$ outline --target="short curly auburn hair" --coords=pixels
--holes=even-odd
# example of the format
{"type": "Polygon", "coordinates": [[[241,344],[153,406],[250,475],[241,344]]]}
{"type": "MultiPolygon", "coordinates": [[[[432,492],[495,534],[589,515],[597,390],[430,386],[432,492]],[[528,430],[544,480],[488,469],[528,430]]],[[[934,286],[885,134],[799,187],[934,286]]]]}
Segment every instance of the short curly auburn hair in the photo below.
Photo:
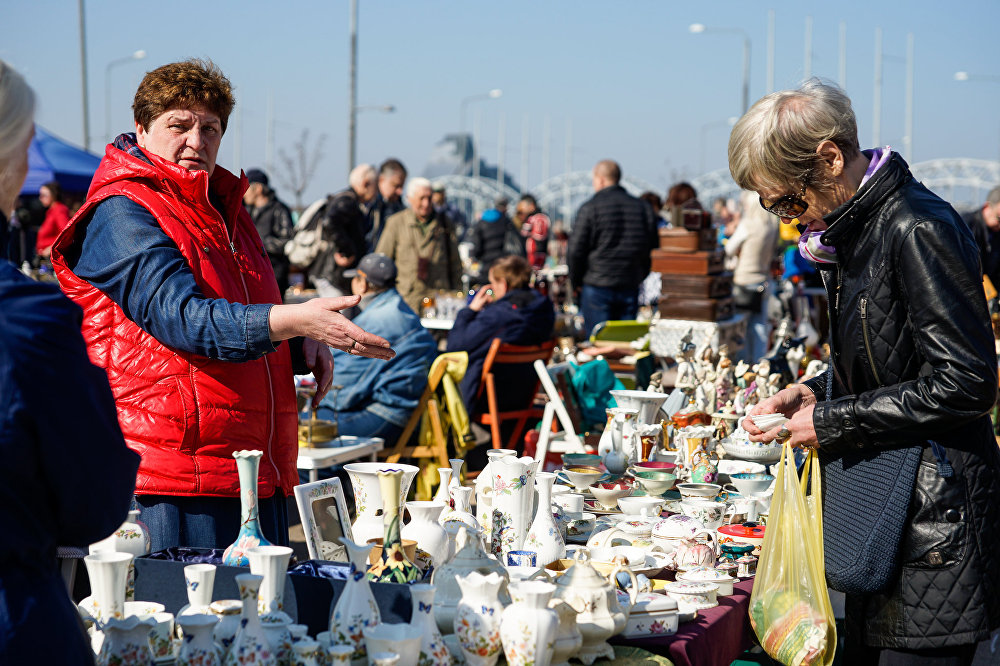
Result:
{"type": "Polygon", "coordinates": [[[235,104],[230,81],[211,60],[189,59],[184,61],[167,64],[145,74],[136,92],[132,108],[135,122],[148,131],[153,121],[169,109],[191,109],[200,105],[219,116],[223,134],[226,130],[229,117],[235,104]]]}

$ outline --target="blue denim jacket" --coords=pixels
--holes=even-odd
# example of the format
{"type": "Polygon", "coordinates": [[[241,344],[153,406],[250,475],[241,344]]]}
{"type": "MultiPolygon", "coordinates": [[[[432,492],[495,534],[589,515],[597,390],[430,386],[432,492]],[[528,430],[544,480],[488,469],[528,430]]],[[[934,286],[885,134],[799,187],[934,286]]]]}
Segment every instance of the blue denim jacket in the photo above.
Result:
{"type": "Polygon", "coordinates": [[[115,196],[107,199],[97,206],[89,223],[75,265],[70,259],[70,267],[76,275],[92,284],[120,306],[127,317],[159,341],[175,349],[217,359],[236,362],[254,360],[275,349],[271,342],[268,321],[271,304],[248,305],[204,297],[183,255],[148,210],[125,196],[115,196]]]}
{"type": "Polygon", "coordinates": [[[396,289],[389,289],[373,297],[353,322],[363,329],[388,340],[396,353],[396,357],[388,361],[355,356],[333,349],[334,363],[334,384],[343,385],[343,389],[332,391],[323,399],[322,404],[339,412],[365,409],[396,425],[404,427],[426,386],[430,364],[437,355],[437,346],[431,335],[421,324],[419,318],[404,301],[396,289]]]}

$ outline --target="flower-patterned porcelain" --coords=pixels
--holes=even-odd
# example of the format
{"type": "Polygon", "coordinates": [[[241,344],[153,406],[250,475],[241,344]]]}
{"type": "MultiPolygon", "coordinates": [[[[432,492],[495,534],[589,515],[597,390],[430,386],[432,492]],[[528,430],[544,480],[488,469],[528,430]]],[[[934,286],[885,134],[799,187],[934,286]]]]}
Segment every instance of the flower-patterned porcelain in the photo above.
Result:
{"type": "Polygon", "coordinates": [[[422,637],[419,656],[417,666],[450,666],[452,657],[447,647],[435,621],[433,611],[433,603],[435,592],[434,584],[414,584],[410,588],[412,606],[410,625],[418,630],[422,637]]]}
{"type": "Polygon", "coordinates": [[[505,456],[491,462],[492,486],[491,540],[492,553],[502,562],[509,551],[521,549],[531,520],[531,509],[536,463],[529,457],[516,458],[505,456]]]}
{"type": "Polygon", "coordinates": [[[377,512],[383,508],[383,499],[377,475],[378,470],[394,469],[404,471],[399,493],[399,506],[404,503],[412,482],[419,469],[413,465],[399,464],[390,464],[382,462],[357,462],[345,464],[344,469],[350,477],[355,499],[357,517],[352,526],[352,538],[357,543],[365,543],[370,539],[384,536],[384,526],[382,518],[377,512]]]}
{"type": "Polygon", "coordinates": [[[703,523],[692,517],[678,514],[659,519],[653,526],[651,534],[654,541],[687,538],[694,538],[708,531],[703,523]]]}
{"type": "Polygon", "coordinates": [[[535,476],[535,485],[538,491],[538,508],[534,519],[523,542],[524,549],[535,551],[537,555],[537,563],[543,565],[564,557],[566,552],[565,543],[553,516],[551,494],[555,479],[555,475],[551,473],[539,472],[535,476]]]}
{"type": "Polygon", "coordinates": [[[174,634],[174,625],[175,619],[172,613],[160,611],[150,616],[156,623],[149,634],[149,643],[152,655],[154,660],[160,660],[174,657],[174,646],[172,641],[174,634]]]}
{"type": "Polygon", "coordinates": [[[588,547],[608,547],[616,545],[630,545],[640,548],[648,548],[652,546],[651,536],[653,527],[651,520],[640,518],[627,520],[622,520],[614,524],[608,529],[600,531],[595,531],[588,541],[588,547]]]}
{"type": "Polygon", "coordinates": [[[718,605],[717,598],[718,586],[712,583],[676,581],[665,584],[664,588],[665,594],[677,602],[679,612],[684,613],[711,608],[718,605]]]}
{"type": "Polygon", "coordinates": [[[102,623],[112,619],[123,619],[123,615],[128,574],[133,557],[130,553],[107,551],[86,555],[84,559],[91,585],[93,606],[88,610],[95,620],[102,623]]]}
{"type": "Polygon", "coordinates": [[[128,664],[130,666],[152,666],[153,659],[149,643],[149,633],[157,623],[153,618],[142,619],[132,616],[126,619],[112,618],[103,623],[104,640],[100,652],[97,657],[97,666],[116,666],[128,664]]]}
{"type": "Polygon", "coordinates": [[[234,452],[240,484],[241,518],[240,528],[236,541],[227,548],[223,555],[223,565],[245,567],[250,565],[246,552],[250,548],[263,545],[271,545],[264,537],[259,526],[258,487],[258,475],[260,460],[263,454],[261,450],[244,450],[234,452]]]}
{"type": "Polygon", "coordinates": [[[400,528],[401,524],[399,495],[404,471],[399,469],[389,469],[377,471],[383,503],[384,540],[380,560],[370,567],[367,575],[369,580],[377,582],[408,583],[417,581],[423,576],[419,568],[407,558],[402,545],[400,528]]]}
{"type": "Polygon", "coordinates": [[[479,524],[487,530],[487,546],[491,538],[490,527],[490,520],[492,516],[492,510],[493,462],[503,457],[516,456],[517,452],[511,449],[491,449],[486,452],[488,462],[475,481],[476,505],[476,517],[479,524]]]}
{"type": "Polygon", "coordinates": [[[737,580],[726,573],[713,568],[703,567],[696,567],[677,574],[677,580],[698,583],[710,583],[718,586],[717,596],[731,596],[734,592],[734,584],[737,580]]]}
{"type": "MultiPolygon", "coordinates": [[[[352,648],[349,646],[330,645],[325,648],[326,652],[326,663],[330,666],[349,666],[352,662],[352,648]]],[[[367,660],[358,663],[366,663],[367,660]]],[[[322,647],[322,641],[320,641],[322,647]]]]}
{"type": "Polygon", "coordinates": [[[741,578],[755,577],[758,560],[757,556],[750,555],[746,555],[737,559],[736,563],[738,567],[737,572],[737,576],[741,578]]]}
{"type": "Polygon", "coordinates": [[[188,603],[179,610],[178,616],[201,614],[211,614],[210,605],[212,601],[216,571],[216,566],[212,564],[200,563],[184,566],[184,574],[188,603]]]}
{"type": "Polygon", "coordinates": [[[322,666],[326,660],[321,658],[320,654],[321,648],[320,644],[316,641],[304,637],[303,639],[293,643],[294,660],[293,661],[294,666],[322,666]]]}
{"type": "Polygon", "coordinates": [[[264,634],[270,645],[275,656],[278,666],[290,666],[294,654],[292,637],[289,628],[291,621],[290,617],[282,611],[273,611],[260,616],[260,621],[264,634]]]}
{"type": "Polygon", "coordinates": [[[260,589],[258,611],[262,615],[273,612],[283,612],[283,599],[287,569],[293,551],[290,547],[269,545],[251,548],[247,552],[251,573],[261,575],[263,579],[260,589]]]}
{"type": "Polygon", "coordinates": [[[277,666],[277,659],[272,647],[266,637],[258,614],[258,592],[263,577],[255,574],[241,574],[234,577],[240,593],[242,608],[240,618],[240,627],[226,657],[226,666],[277,666]]]}
{"type": "Polygon", "coordinates": [[[448,534],[438,522],[439,515],[449,506],[446,502],[434,501],[412,501],[405,503],[411,517],[411,521],[401,528],[401,538],[416,540],[418,548],[424,551],[430,556],[432,565],[439,566],[447,560],[448,552],[448,534]]]}
{"type": "Polygon", "coordinates": [[[462,597],[456,609],[454,620],[454,631],[458,638],[461,651],[466,663],[472,666],[493,666],[498,660],[501,650],[501,642],[500,629],[503,606],[498,599],[499,590],[505,579],[497,573],[483,575],[475,571],[463,576],[458,576],[457,581],[462,591],[462,597]]]}
{"type": "Polygon", "coordinates": [[[641,593],[637,595],[636,602],[632,607],[626,627],[621,634],[625,638],[647,638],[653,636],[667,636],[676,633],[678,625],[678,605],[675,600],[658,593],[641,593]]]}
{"type": "Polygon", "coordinates": [[[583,640],[576,623],[577,613],[574,608],[561,599],[550,599],[549,608],[556,612],[559,619],[559,624],[551,658],[552,666],[568,666],[568,660],[580,650],[583,640]]]}
{"type": "Polygon", "coordinates": [[[461,529],[467,534],[466,540],[452,559],[442,567],[435,568],[431,580],[436,589],[434,612],[437,625],[444,636],[454,632],[454,621],[458,605],[463,595],[457,579],[474,571],[480,574],[496,573],[504,578],[505,582],[500,591],[500,601],[505,604],[509,602],[509,596],[506,589],[507,573],[499,561],[488,556],[482,546],[482,542],[479,536],[480,532],[473,531],[463,526],[461,529]]]}
{"type": "Polygon", "coordinates": [[[187,614],[177,618],[176,622],[182,635],[180,647],[176,660],[176,666],[221,666],[221,650],[213,640],[213,631],[219,622],[218,618],[213,615],[199,614],[187,614]]]}
{"type": "Polygon", "coordinates": [[[220,657],[224,661],[240,628],[240,618],[242,610],[242,603],[238,600],[219,600],[211,603],[209,607],[212,613],[220,620],[213,630],[213,639],[220,650],[220,657]]]}
{"type": "Polygon", "coordinates": [[[377,625],[381,622],[381,616],[366,576],[366,564],[371,545],[359,545],[341,536],[340,539],[347,551],[351,564],[349,577],[332,611],[329,626],[330,645],[353,647],[351,659],[363,661],[367,656],[363,632],[364,628],[377,625]]]}
{"type": "MultiPolygon", "coordinates": [[[[112,551],[132,554],[134,558],[148,555],[151,551],[151,541],[148,529],[139,519],[140,510],[129,510],[127,520],[113,533],[108,537],[91,545],[89,549],[89,553],[112,551]]],[[[134,599],[134,559],[129,566],[125,600],[129,601],[134,599]]]]}
{"type": "Polygon", "coordinates": [[[548,604],[555,590],[555,584],[539,581],[522,581],[509,586],[513,603],[504,610],[501,617],[500,633],[505,657],[509,666],[549,666],[552,656],[559,627],[559,618],[556,612],[548,608],[548,604]]]}
{"type": "Polygon", "coordinates": [[[399,657],[398,666],[417,666],[420,651],[421,639],[420,629],[405,623],[382,623],[376,626],[364,628],[364,636],[369,656],[370,663],[375,663],[374,654],[386,652],[396,653],[399,657]]]}
{"type": "Polygon", "coordinates": [[[471,511],[471,497],[474,489],[465,486],[451,489],[451,495],[453,507],[450,511],[446,509],[441,515],[439,521],[443,526],[449,522],[458,521],[472,529],[477,531],[480,526],[478,521],[471,511]]]}

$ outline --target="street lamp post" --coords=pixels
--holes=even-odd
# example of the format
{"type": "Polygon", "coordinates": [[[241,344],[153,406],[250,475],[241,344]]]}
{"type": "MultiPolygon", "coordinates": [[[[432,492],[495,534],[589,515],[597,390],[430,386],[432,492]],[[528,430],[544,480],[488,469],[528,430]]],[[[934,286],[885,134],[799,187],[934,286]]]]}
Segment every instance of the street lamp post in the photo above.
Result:
{"type": "Polygon", "coordinates": [[[501,89],[497,88],[487,92],[466,97],[461,100],[460,107],[460,129],[464,132],[466,125],[466,117],[468,103],[475,101],[500,98],[503,93],[501,89]]]}
{"type": "Polygon", "coordinates": [[[954,81],[964,82],[973,81],[993,83],[1000,83],[1000,75],[983,75],[971,74],[966,71],[958,71],[953,75],[954,81]]]}
{"type": "Polygon", "coordinates": [[[385,113],[394,113],[397,108],[393,105],[385,104],[387,105],[371,105],[353,106],[351,109],[351,121],[349,129],[349,171],[356,166],[357,124],[356,117],[358,112],[373,111],[385,113]]]}
{"type": "Polygon", "coordinates": [[[115,59],[106,64],[105,83],[105,143],[109,143],[112,139],[111,132],[112,132],[111,109],[112,105],[111,96],[111,72],[114,67],[135,61],[144,59],[147,55],[145,50],[135,50],[130,56],[115,59]]]}
{"type": "Polygon", "coordinates": [[[732,28],[726,27],[722,28],[710,27],[700,23],[694,23],[689,26],[689,32],[694,34],[709,33],[728,33],[742,36],[743,40],[743,68],[742,91],[742,115],[747,112],[749,105],[750,55],[751,57],[751,41],[747,32],[740,28],[732,28]]]}

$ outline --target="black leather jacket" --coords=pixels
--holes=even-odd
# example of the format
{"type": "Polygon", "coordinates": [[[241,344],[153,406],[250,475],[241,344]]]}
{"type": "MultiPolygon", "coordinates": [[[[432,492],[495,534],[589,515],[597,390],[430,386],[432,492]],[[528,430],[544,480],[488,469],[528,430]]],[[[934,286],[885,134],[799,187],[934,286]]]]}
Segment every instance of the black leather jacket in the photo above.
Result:
{"type": "Polygon", "coordinates": [[[812,419],[824,454],[862,450],[877,456],[879,449],[924,443],[925,448],[901,542],[899,580],[883,594],[849,598],[848,621],[861,631],[866,645],[918,649],[975,643],[1000,624],[1000,457],[988,414],[997,396],[997,358],[982,285],[977,246],[969,229],[952,207],[914,180],[902,158],[895,154],[851,199],[825,218],[828,228],[821,241],[837,248],[838,265],[824,271],[829,299],[833,355],[831,371],[808,383],[819,399],[812,419]],[[941,443],[955,474],[949,478],[941,475],[928,441],[941,443]],[[833,400],[825,400],[830,380],[833,400]]]}

